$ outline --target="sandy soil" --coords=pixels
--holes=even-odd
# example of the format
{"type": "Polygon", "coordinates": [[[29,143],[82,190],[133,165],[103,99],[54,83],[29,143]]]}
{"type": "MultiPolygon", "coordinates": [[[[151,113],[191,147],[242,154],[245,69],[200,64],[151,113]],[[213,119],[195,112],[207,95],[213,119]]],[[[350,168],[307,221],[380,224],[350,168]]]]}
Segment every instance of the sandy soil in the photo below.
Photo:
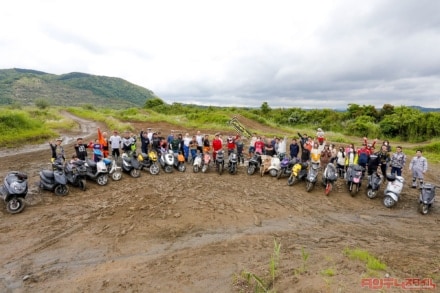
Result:
{"type": "MultiPolygon", "coordinates": [[[[319,183],[311,193],[306,193],[304,183],[288,187],[286,178],[278,180],[269,176],[247,175],[243,166],[236,175],[215,173],[214,168],[205,174],[192,172],[191,165],[183,174],[176,170],[171,174],[161,173],[155,176],[143,171],[141,178],[132,178],[126,173],[119,182],[110,181],[105,187],[88,180],[86,192],[71,186],[69,196],[59,197],[48,191],[38,191],[38,171],[49,167],[50,149],[35,146],[25,148],[17,154],[3,150],[1,154],[0,177],[12,170],[22,170],[29,174],[30,191],[27,197],[27,207],[21,214],[10,215],[0,204],[0,250],[0,292],[253,292],[253,284],[240,277],[243,270],[251,272],[270,284],[269,263],[274,250],[274,240],[281,244],[279,263],[273,289],[279,292],[373,292],[370,288],[362,287],[362,278],[395,278],[398,284],[408,278],[432,278],[438,289],[440,282],[440,205],[435,206],[428,215],[422,216],[418,211],[418,192],[408,187],[410,178],[407,170],[404,175],[407,181],[401,199],[393,209],[384,208],[381,195],[372,201],[365,196],[365,180],[361,192],[355,197],[349,196],[343,181],[339,180],[330,196],[325,196],[323,187],[319,183]],[[368,271],[364,262],[347,257],[343,251],[358,248],[366,250],[387,265],[386,271],[368,271]]],[[[65,137],[96,133],[97,125],[80,120],[78,129],[65,137]]],[[[426,180],[440,185],[438,166],[431,164],[426,180]]],[[[167,134],[173,127],[163,124],[134,125],[136,129],[152,127],[167,134]]],[[[408,292],[396,285],[383,288],[383,292],[408,292]]],[[[65,139],[67,154],[73,154],[72,139],[65,139]]],[[[195,129],[184,129],[192,134],[195,129]]],[[[419,290],[415,292],[434,292],[427,290],[419,290]]]]}

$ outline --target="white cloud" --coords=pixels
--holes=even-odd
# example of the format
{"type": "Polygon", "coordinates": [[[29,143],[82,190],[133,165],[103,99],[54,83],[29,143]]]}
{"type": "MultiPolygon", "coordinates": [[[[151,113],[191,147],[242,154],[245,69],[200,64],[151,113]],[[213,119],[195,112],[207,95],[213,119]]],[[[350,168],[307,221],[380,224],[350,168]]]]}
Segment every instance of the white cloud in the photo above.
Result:
{"type": "Polygon", "coordinates": [[[0,68],[25,68],[60,74],[76,71],[93,74],[119,77],[152,90],[168,102],[188,102],[216,105],[259,106],[266,100],[271,107],[315,107],[322,106],[344,108],[348,103],[371,104],[379,107],[386,103],[440,107],[439,90],[439,70],[440,54],[437,49],[440,44],[438,7],[437,1],[350,1],[346,0],[328,1],[260,1],[211,1],[193,0],[148,1],[136,0],[124,2],[111,0],[77,1],[50,1],[16,0],[3,3],[0,13],[0,25],[4,28],[0,32],[0,55],[8,57],[0,59],[0,68]]]}

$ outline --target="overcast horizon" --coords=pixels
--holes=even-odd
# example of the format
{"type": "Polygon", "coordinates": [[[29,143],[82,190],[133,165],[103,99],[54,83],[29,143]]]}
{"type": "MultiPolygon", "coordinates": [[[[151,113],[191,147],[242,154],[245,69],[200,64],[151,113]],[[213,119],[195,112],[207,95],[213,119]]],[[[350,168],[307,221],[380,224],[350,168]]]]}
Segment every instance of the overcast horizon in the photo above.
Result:
{"type": "Polygon", "coordinates": [[[0,23],[4,29],[0,33],[0,69],[16,68],[31,69],[57,75],[78,72],[120,78],[151,90],[166,102],[219,106],[258,107],[265,101],[273,108],[286,107],[346,109],[348,104],[371,105],[380,108],[385,104],[440,108],[440,51],[440,1],[383,0],[359,1],[338,0],[330,1],[239,1],[203,1],[199,0],[177,1],[148,1],[135,0],[122,3],[112,0],[78,1],[70,2],[51,0],[15,0],[5,2],[0,13],[0,23]]]}

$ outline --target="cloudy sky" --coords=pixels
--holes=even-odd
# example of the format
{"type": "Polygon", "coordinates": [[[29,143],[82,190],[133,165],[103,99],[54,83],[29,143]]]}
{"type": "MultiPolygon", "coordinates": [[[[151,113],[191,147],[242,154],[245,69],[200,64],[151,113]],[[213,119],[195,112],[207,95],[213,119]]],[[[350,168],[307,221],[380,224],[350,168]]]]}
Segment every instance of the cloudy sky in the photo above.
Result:
{"type": "Polygon", "coordinates": [[[386,103],[397,105],[417,105],[427,107],[440,107],[440,0],[371,0],[365,1],[343,0],[273,0],[269,1],[227,0],[130,0],[126,1],[102,0],[77,0],[73,1],[43,0],[7,0],[2,2],[0,13],[0,69],[17,68],[33,69],[55,74],[77,72],[118,77],[151,90],[168,103],[174,102],[232,106],[259,106],[266,101],[270,107],[346,108],[349,103],[381,107],[386,103]]]}

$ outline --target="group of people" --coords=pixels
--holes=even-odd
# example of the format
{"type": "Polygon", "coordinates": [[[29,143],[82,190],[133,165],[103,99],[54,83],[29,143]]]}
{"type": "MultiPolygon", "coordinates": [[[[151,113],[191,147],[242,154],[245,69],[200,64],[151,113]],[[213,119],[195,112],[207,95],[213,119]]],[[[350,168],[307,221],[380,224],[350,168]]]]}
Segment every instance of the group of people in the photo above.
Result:
{"type": "MultiPolygon", "coordinates": [[[[289,148],[291,158],[298,158],[302,162],[318,163],[323,170],[329,162],[335,164],[341,177],[349,166],[355,164],[360,165],[370,176],[373,172],[378,171],[383,175],[386,181],[386,174],[401,176],[406,164],[407,157],[403,152],[401,146],[397,146],[394,153],[388,140],[384,140],[381,146],[376,150],[377,139],[375,138],[370,144],[365,136],[361,146],[357,148],[354,144],[336,147],[335,144],[327,144],[324,138],[324,133],[321,128],[318,128],[316,138],[312,138],[305,134],[298,133],[299,139],[299,144],[296,138],[292,139],[289,148]]],[[[424,175],[428,169],[428,163],[426,158],[422,154],[422,150],[418,149],[415,156],[410,160],[408,168],[412,175],[412,187],[417,188],[417,181],[421,187],[424,182],[424,175]]]]}
{"type": "MultiPolygon", "coordinates": [[[[406,164],[407,157],[403,152],[401,146],[397,146],[393,153],[388,140],[384,140],[381,145],[376,151],[377,138],[370,143],[364,136],[362,145],[356,148],[354,144],[338,147],[334,144],[328,144],[325,139],[325,132],[318,127],[315,139],[305,134],[298,133],[298,138],[292,138],[287,154],[287,138],[274,137],[271,139],[267,139],[254,133],[249,140],[248,155],[249,160],[254,154],[276,155],[282,158],[289,154],[291,159],[296,158],[302,162],[317,163],[323,170],[330,162],[336,165],[338,171],[345,171],[351,164],[358,164],[371,175],[375,171],[380,171],[384,176],[389,173],[401,176],[406,164]]],[[[124,152],[134,151],[139,138],[142,153],[148,153],[151,149],[159,154],[165,151],[171,150],[176,154],[183,154],[186,162],[191,162],[199,153],[212,152],[212,156],[215,162],[217,152],[226,148],[228,156],[233,152],[237,153],[239,161],[243,166],[245,160],[244,143],[240,135],[229,135],[224,140],[221,133],[216,133],[211,141],[209,134],[201,134],[200,130],[193,135],[177,133],[173,130],[166,137],[148,127],[146,131],[141,130],[138,138],[131,131],[125,131],[121,137],[116,129],[108,139],[106,131],[102,133],[102,138],[86,144],[82,138],[78,138],[74,146],[75,152],[71,159],[85,160],[88,155],[86,150],[90,149],[94,150],[94,161],[101,159],[95,154],[101,153],[104,158],[109,156],[118,157],[124,152]]],[[[416,188],[418,180],[420,187],[423,183],[424,175],[428,169],[428,163],[421,150],[417,150],[415,155],[409,163],[409,170],[412,174],[412,187],[416,188]]],[[[54,142],[50,142],[53,159],[60,158],[65,159],[64,149],[61,144],[62,139],[58,139],[54,142]]],[[[337,172],[341,175],[345,172],[337,172]]]]}

